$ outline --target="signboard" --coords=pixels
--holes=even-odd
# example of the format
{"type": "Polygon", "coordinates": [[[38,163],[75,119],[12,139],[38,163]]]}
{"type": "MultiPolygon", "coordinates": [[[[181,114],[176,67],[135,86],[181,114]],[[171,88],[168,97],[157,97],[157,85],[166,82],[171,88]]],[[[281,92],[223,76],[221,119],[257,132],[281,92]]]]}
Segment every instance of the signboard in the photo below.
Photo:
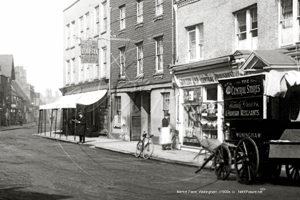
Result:
{"type": "Polygon", "coordinates": [[[256,118],[263,119],[263,96],[264,90],[263,85],[264,75],[257,75],[255,76],[250,76],[231,79],[223,80],[218,81],[222,84],[224,93],[224,115],[225,119],[231,119],[235,118],[239,119],[248,118],[256,118]]]}
{"type": "Polygon", "coordinates": [[[188,89],[184,89],[184,103],[191,104],[197,104],[201,103],[201,87],[197,87],[197,88],[188,89]]]}
{"type": "Polygon", "coordinates": [[[99,53],[98,48],[98,44],[97,40],[82,40],[81,43],[81,63],[83,64],[87,63],[92,64],[98,64],[99,53]]]}
{"type": "Polygon", "coordinates": [[[178,78],[180,86],[182,87],[187,86],[191,86],[204,84],[209,83],[217,83],[219,79],[224,78],[234,77],[238,77],[239,75],[239,71],[224,71],[222,72],[207,73],[205,74],[196,75],[180,78],[178,78]]]}

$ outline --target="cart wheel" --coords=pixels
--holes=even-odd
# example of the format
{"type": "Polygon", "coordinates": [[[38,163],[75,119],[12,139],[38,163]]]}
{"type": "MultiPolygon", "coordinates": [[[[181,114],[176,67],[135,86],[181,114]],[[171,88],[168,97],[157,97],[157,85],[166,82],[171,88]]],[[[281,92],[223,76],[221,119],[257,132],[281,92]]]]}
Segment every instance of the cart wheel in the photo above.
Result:
{"type": "Polygon", "coordinates": [[[215,154],[214,160],[215,166],[215,172],[217,176],[218,180],[219,179],[225,180],[229,175],[231,171],[231,163],[232,159],[230,151],[227,145],[221,145],[216,149],[215,154]]]}
{"type": "Polygon", "coordinates": [[[254,141],[250,138],[242,138],[244,139],[240,140],[237,146],[234,157],[235,163],[235,168],[237,175],[238,180],[240,183],[247,184],[253,182],[257,175],[258,170],[259,166],[259,158],[258,149],[254,141]]]}
{"type": "Polygon", "coordinates": [[[300,181],[300,165],[299,163],[296,163],[292,164],[287,164],[286,167],[286,173],[287,177],[291,179],[296,181],[300,181]]]}

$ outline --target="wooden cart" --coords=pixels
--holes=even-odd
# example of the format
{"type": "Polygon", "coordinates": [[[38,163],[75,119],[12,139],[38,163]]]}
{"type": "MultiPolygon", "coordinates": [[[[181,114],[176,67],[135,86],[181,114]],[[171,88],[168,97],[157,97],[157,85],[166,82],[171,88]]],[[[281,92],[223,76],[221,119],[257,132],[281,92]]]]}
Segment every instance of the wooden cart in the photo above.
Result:
{"type": "Polygon", "coordinates": [[[260,74],[219,80],[223,87],[224,95],[224,123],[226,127],[224,130],[226,136],[224,141],[214,152],[210,159],[214,159],[216,175],[220,179],[226,179],[234,167],[239,183],[248,184],[256,180],[258,176],[279,177],[282,165],[286,165],[286,169],[287,177],[295,180],[300,183],[300,139],[299,135],[300,129],[299,115],[300,105],[300,89],[299,85],[289,87],[284,96],[268,96],[268,91],[266,91],[267,84],[272,84],[266,81],[268,74],[260,74]],[[282,134],[290,132],[288,140],[282,140],[282,134]]]}

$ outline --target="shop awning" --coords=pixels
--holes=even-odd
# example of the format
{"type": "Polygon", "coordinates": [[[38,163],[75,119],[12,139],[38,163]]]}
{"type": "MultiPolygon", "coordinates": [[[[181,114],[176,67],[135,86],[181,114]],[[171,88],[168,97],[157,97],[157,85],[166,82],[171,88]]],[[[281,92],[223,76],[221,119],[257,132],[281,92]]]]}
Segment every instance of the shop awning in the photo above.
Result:
{"type": "Polygon", "coordinates": [[[98,90],[100,91],[95,91],[83,93],[76,94],[64,96],[62,97],[57,101],[56,102],[45,105],[41,105],[39,110],[52,109],[71,108],[76,108],[77,103],[78,104],[85,105],[89,105],[94,103],[98,101],[104,97],[107,91],[105,90],[98,90]]]}

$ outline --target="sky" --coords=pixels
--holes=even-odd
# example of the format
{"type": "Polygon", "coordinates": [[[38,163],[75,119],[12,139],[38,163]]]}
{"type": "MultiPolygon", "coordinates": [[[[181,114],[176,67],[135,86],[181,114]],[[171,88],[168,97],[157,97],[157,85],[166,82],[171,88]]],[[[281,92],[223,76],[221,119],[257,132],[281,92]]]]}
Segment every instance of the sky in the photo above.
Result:
{"type": "Polygon", "coordinates": [[[36,91],[45,94],[46,88],[51,88],[53,92],[57,90],[63,86],[63,10],[75,2],[77,0],[0,0],[0,54],[13,54],[15,66],[23,66],[27,71],[27,82],[34,86],[36,91]]]}

